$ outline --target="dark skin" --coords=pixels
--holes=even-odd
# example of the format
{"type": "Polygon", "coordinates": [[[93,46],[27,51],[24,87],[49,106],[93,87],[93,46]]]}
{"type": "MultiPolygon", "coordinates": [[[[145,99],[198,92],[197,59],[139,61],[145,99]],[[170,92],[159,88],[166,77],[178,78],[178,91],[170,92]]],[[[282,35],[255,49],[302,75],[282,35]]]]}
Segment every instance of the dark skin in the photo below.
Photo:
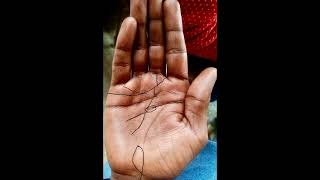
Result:
{"type": "Polygon", "coordinates": [[[113,62],[111,86],[107,97],[104,117],[105,125],[105,140],[108,161],[112,170],[112,179],[119,179],[123,180],[130,179],[172,179],[177,176],[200,151],[206,144],[208,140],[207,129],[207,116],[208,106],[212,89],[216,80],[216,68],[208,68],[202,71],[194,80],[190,86],[188,79],[187,53],[182,28],[182,21],[179,3],[175,0],[166,0],[162,4],[162,0],[149,0],[147,8],[146,0],[130,0],[130,17],[126,18],[123,22],[118,35],[113,62]],[[149,38],[145,35],[148,28],[149,38]]]}

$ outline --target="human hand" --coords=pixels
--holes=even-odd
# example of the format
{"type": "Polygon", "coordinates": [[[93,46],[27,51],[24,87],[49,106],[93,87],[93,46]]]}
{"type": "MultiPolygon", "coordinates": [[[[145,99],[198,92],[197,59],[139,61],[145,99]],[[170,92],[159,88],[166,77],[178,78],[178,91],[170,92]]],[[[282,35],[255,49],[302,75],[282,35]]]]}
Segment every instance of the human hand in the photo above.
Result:
{"type": "Polygon", "coordinates": [[[112,170],[112,179],[171,179],[177,176],[200,151],[206,144],[208,140],[207,127],[207,113],[211,92],[216,79],[216,68],[206,68],[190,85],[188,79],[187,53],[182,28],[182,23],[179,3],[175,0],[152,0],[148,2],[149,7],[146,6],[146,0],[131,0],[131,17],[125,18],[118,35],[113,62],[111,87],[108,92],[104,117],[105,125],[105,141],[108,161],[112,170]],[[146,29],[149,29],[148,38],[145,34],[146,29]],[[148,8],[148,16],[146,13],[148,8]]]}

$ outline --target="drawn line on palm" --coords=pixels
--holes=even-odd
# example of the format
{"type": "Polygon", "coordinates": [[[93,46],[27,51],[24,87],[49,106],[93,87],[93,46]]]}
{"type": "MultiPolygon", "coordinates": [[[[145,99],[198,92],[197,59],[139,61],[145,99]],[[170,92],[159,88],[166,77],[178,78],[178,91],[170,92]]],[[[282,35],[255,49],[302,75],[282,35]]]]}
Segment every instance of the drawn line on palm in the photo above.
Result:
{"type": "Polygon", "coordinates": [[[152,104],[153,100],[157,97],[156,88],[162,84],[167,78],[161,74],[155,74],[155,77],[156,85],[149,89],[145,91],[141,92],[137,91],[123,85],[123,87],[127,89],[132,92],[132,94],[128,94],[120,93],[109,92],[108,94],[113,95],[117,95],[122,96],[120,95],[127,96],[136,96],[145,95],[151,91],[153,90],[153,95],[148,104],[145,108],[143,113],[138,114],[126,120],[126,122],[128,122],[138,117],[143,115],[143,117],[140,123],[131,134],[132,135],[141,127],[145,119],[147,113],[151,113],[155,111],[157,108],[158,107],[162,105],[158,105],[152,104]],[[158,76],[160,75],[164,78],[160,81],[158,80],[158,76]]]}
{"type": "MultiPolygon", "coordinates": [[[[123,85],[124,88],[132,92],[132,94],[125,94],[109,92],[108,94],[112,95],[127,96],[136,96],[145,95],[151,91],[153,90],[153,95],[147,107],[145,107],[144,112],[134,116],[126,120],[126,122],[128,122],[142,115],[143,115],[143,117],[139,125],[138,126],[131,134],[132,135],[141,127],[146,117],[146,114],[154,112],[157,108],[158,107],[165,105],[176,103],[185,103],[182,101],[176,101],[167,103],[162,105],[158,104],[152,104],[152,103],[155,97],[156,98],[159,93],[156,93],[156,88],[160,86],[165,80],[169,80],[166,77],[161,74],[160,75],[164,78],[159,82],[158,80],[158,76],[159,74],[155,74],[156,85],[150,89],[142,92],[137,91],[123,85]]],[[[139,180],[140,179],[141,179],[143,175],[144,159],[144,151],[142,147],[138,145],[137,145],[134,151],[132,158],[132,162],[135,168],[140,174],[139,180]],[[141,149],[142,153],[142,166],[140,171],[139,169],[134,162],[134,158],[137,150],[138,148],[141,149]]],[[[143,144],[145,143],[147,135],[151,127],[155,121],[156,120],[152,121],[147,130],[144,137],[143,144]]],[[[155,119],[157,119],[157,118],[160,113],[159,112],[155,119]]]]}

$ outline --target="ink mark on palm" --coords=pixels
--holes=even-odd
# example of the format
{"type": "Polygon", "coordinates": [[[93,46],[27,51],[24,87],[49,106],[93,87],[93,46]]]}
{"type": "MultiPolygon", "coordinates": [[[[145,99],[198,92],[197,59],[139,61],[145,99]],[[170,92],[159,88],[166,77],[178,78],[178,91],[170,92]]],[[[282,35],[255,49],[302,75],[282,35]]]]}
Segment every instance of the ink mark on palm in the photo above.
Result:
{"type": "Polygon", "coordinates": [[[144,151],[142,147],[138,145],[137,146],[134,151],[132,158],[132,162],[136,170],[140,172],[140,175],[139,180],[141,180],[141,179],[143,175],[144,160],[144,151]],[[138,149],[138,148],[141,149],[142,153],[142,164],[141,169],[140,171],[134,162],[134,159],[136,152],[138,149]]]}
{"type": "Polygon", "coordinates": [[[142,119],[140,123],[136,128],[131,134],[133,135],[142,125],[145,119],[147,113],[151,113],[155,111],[157,109],[157,105],[152,105],[152,102],[155,97],[157,97],[156,90],[157,87],[163,83],[166,79],[166,77],[161,74],[160,75],[164,78],[159,82],[158,80],[158,76],[159,74],[156,74],[155,81],[156,79],[156,85],[152,87],[152,88],[142,92],[139,92],[130,88],[129,88],[124,85],[122,86],[126,89],[127,89],[133,93],[131,94],[117,93],[109,92],[108,94],[112,95],[133,96],[137,96],[144,95],[148,93],[153,90],[153,96],[150,101],[148,105],[145,109],[143,113],[137,115],[126,120],[127,122],[132,120],[142,115],[143,115],[142,119]]]}
{"type": "MultiPolygon", "coordinates": [[[[107,94],[113,95],[132,96],[137,96],[144,95],[148,93],[153,90],[153,95],[148,105],[145,109],[145,112],[139,114],[126,120],[126,122],[128,122],[142,115],[143,115],[142,119],[139,125],[131,134],[132,135],[141,127],[145,119],[147,113],[151,113],[155,111],[157,109],[157,105],[152,105],[152,102],[155,97],[157,97],[156,90],[156,88],[164,82],[167,78],[161,74],[160,75],[164,78],[159,82],[158,80],[158,76],[159,74],[156,74],[155,81],[156,79],[156,85],[150,89],[142,92],[137,92],[137,91],[127,87],[124,85],[122,86],[126,89],[127,89],[133,93],[131,94],[123,94],[110,92],[107,94]]],[[[144,161],[144,152],[143,148],[139,145],[137,145],[132,156],[132,161],[133,165],[135,168],[140,174],[139,180],[141,180],[143,175],[144,161]],[[134,161],[134,159],[136,152],[139,148],[140,149],[142,153],[142,163],[141,170],[137,167],[134,161]]]]}

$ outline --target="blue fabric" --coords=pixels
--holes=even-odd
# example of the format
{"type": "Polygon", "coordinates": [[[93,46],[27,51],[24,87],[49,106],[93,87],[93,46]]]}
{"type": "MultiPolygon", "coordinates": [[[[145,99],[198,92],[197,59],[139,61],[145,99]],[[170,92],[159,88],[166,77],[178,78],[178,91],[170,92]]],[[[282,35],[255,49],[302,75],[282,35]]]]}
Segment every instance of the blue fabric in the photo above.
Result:
{"type": "MultiPolygon", "coordinates": [[[[215,141],[209,141],[208,143],[197,156],[183,171],[179,176],[174,179],[176,180],[216,180],[217,178],[217,145],[215,141]]],[[[104,166],[104,171],[103,178],[105,179],[109,179],[111,175],[111,171],[108,163],[107,162],[104,166]]]]}
{"type": "Polygon", "coordinates": [[[104,165],[103,170],[103,179],[110,179],[111,177],[111,169],[107,161],[104,165]]]}

